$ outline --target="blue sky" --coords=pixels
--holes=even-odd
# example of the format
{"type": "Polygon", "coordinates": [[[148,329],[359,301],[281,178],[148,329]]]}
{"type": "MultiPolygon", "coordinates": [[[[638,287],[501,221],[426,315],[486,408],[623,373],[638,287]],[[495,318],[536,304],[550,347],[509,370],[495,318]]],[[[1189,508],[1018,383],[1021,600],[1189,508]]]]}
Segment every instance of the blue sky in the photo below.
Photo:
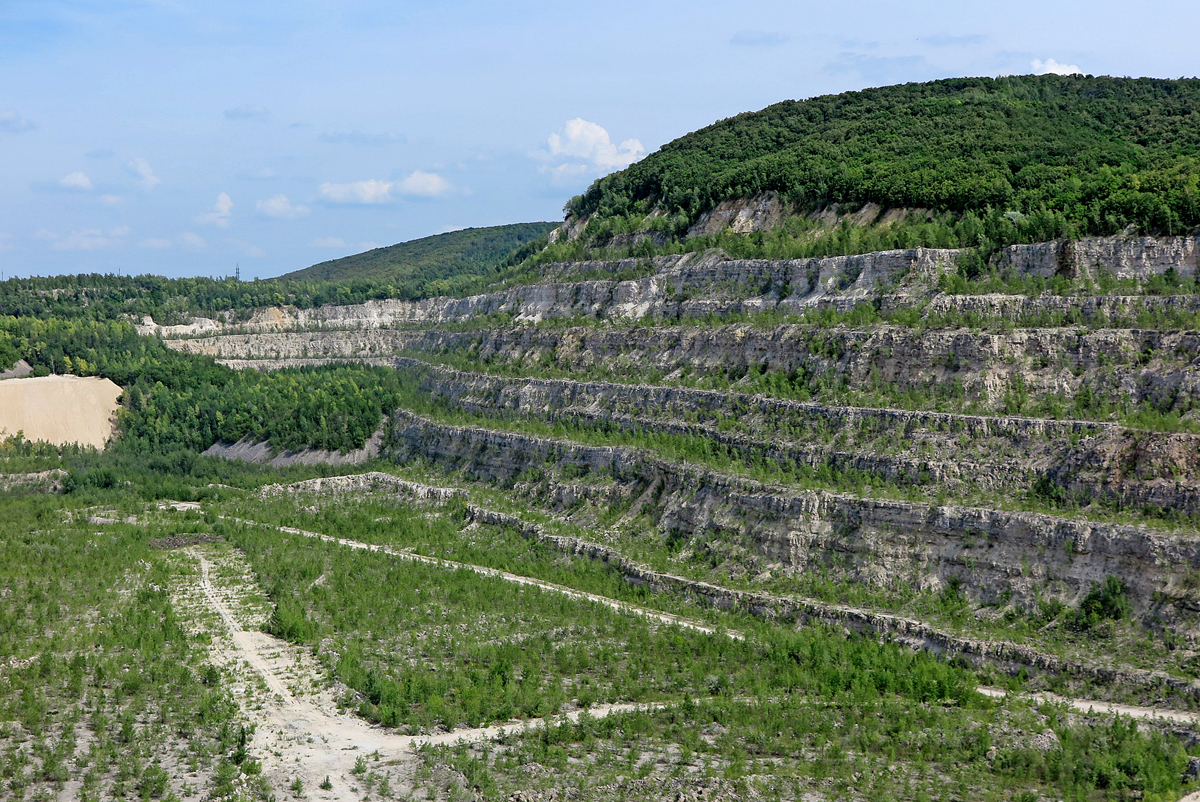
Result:
{"type": "Polygon", "coordinates": [[[714,120],[783,100],[887,84],[963,75],[993,75],[1076,69],[1095,74],[1168,77],[1197,75],[1200,4],[1146,1],[1136,8],[1112,2],[909,3],[683,2],[304,2],[0,0],[0,270],[7,276],[102,272],[214,275],[271,276],[361,250],[462,227],[561,218],[562,204],[592,180],[714,120]]]}

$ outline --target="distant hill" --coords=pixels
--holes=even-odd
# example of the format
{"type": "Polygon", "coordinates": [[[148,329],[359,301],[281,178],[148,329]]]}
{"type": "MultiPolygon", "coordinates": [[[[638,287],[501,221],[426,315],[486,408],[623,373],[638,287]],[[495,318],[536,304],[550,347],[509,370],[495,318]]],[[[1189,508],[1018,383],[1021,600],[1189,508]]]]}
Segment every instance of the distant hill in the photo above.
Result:
{"type": "Polygon", "coordinates": [[[535,222],[466,229],[417,239],[318,264],[280,276],[278,281],[363,281],[413,289],[415,295],[439,294],[435,283],[442,285],[441,292],[452,292],[456,283],[485,274],[522,246],[546,236],[558,224],[550,222],[535,222]]]}
{"type": "Polygon", "coordinates": [[[1200,81],[1049,75],[954,79],[884,87],[782,103],[726,119],[675,140],[629,168],[602,178],[568,204],[569,217],[612,221],[609,230],[625,230],[653,211],[655,225],[677,235],[718,204],[776,191],[800,212],[812,212],[836,204],[918,208],[955,215],[996,215],[997,225],[1007,225],[1003,219],[1041,218],[1036,230],[1015,232],[1017,238],[1116,233],[1131,224],[1145,231],[1180,233],[1200,225],[1200,81]]]}

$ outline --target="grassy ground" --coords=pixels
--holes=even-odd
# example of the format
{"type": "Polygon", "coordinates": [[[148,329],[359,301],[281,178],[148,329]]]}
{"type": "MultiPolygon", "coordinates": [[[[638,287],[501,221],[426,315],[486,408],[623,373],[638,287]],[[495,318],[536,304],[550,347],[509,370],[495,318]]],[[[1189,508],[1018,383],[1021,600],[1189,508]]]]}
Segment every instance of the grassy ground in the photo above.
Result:
{"type": "Polygon", "coordinates": [[[235,754],[243,720],[220,672],[207,663],[207,634],[187,631],[168,594],[173,570],[150,545],[151,538],[181,534],[187,528],[165,522],[105,523],[148,514],[137,499],[109,497],[103,509],[88,503],[97,499],[7,495],[1,499],[5,523],[0,545],[0,788],[7,799],[51,799],[62,793],[79,800],[121,797],[187,799],[209,794],[213,779],[235,754]]]}
{"type": "MultiPolygon", "coordinates": [[[[525,487],[519,495],[422,467],[398,471],[417,481],[466,488],[471,502],[516,515],[531,523],[539,523],[548,533],[598,542],[656,570],[736,589],[792,596],[914,617],[961,636],[1021,643],[1064,658],[1089,663],[1164,671],[1180,677],[1200,677],[1196,656],[1175,637],[1124,616],[1083,627],[1074,608],[1047,603],[1029,611],[1010,604],[976,608],[958,591],[924,591],[902,584],[886,587],[849,580],[831,570],[767,571],[723,540],[682,548],[658,531],[653,521],[641,516],[621,521],[625,508],[606,505],[603,510],[581,509],[572,521],[537,510],[525,487]]],[[[627,584],[615,566],[581,557],[569,558],[554,547],[532,540],[511,528],[463,523],[463,502],[455,501],[436,509],[380,495],[361,498],[311,497],[260,500],[247,497],[229,508],[236,515],[261,522],[284,525],[406,549],[421,554],[506,570],[673,613],[699,618],[730,629],[756,628],[757,619],[724,613],[685,597],[651,593],[627,584]]],[[[1035,675],[1025,686],[1132,703],[1154,702],[1189,708],[1195,701],[1163,689],[1156,694],[1084,683],[1050,675],[1035,675]]],[[[988,675],[989,681],[1004,681],[996,675],[988,675]]]]}

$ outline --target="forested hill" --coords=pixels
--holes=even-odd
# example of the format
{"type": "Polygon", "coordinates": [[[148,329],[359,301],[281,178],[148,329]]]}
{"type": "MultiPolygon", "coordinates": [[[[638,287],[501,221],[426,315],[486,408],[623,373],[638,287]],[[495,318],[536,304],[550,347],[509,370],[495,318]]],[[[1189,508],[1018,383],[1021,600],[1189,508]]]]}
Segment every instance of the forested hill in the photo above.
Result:
{"type": "Polygon", "coordinates": [[[301,280],[334,281],[363,280],[399,286],[421,284],[421,295],[451,294],[458,279],[483,275],[498,265],[516,250],[547,235],[557,224],[548,221],[466,229],[417,239],[318,264],[280,276],[281,280],[301,280]],[[439,290],[431,285],[439,282],[444,286],[439,290]]]}
{"type": "Polygon", "coordinates": [[[497,268],[518,262],[545,244],[544,236],[555,227],[555,223],[524,223],[469,229],[419,239],[320,264],[276,278],[250,282],[202,277],[173,279],[152,275],[124,276],[92,274],[12,279],[0,283],[0,313],[28,317],[83,318],[106,321],[122,316],[151,316],[161,323],[184,323],[196,314],[213,315],[225,312],[248,315],[253,308],[284,304],[307,308],[329,303],[359,303],[370,299],[391,298],[415,299],[440,295],[462,295],[485,288],[497,268]]]}
{"type": "Polygon", "coordinates": [[[1200,224],[1200,81],[1045,75],[998,78],[963,78],[894,86],[786,102],[724,120],[673,141],[631,167],[597,180],[585,193],[568,202],[569,216],[611,218],[663,211],[679,231],[720,202],[777,190],[803,211],[835,204],[877,203],[884,207],[918,207],[949,214],[998,210],[1012,214],[1052,214],[1065,235],[1112,234],[1131,224],[1158,233],[1179,233],[1200,224]]]}

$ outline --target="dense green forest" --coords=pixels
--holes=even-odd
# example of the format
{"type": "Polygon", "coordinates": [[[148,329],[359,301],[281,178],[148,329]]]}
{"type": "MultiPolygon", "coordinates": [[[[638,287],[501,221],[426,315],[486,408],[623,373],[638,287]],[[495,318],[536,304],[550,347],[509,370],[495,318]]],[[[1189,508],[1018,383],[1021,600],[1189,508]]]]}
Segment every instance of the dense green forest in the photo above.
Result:
{"type": "Polygon", "coordinates": [[[196,315],[227,311],[249,315],[251,310],[265,306],[287,304],[308,308],[328,303],[357,303],[377,298],[405,297],[406,293],[419,293],[414,286],[407,289],[370,281],[324,282],[279,280],[244,282],[231,278],[168,278],[154,275],[120,276],[109,274],[80,274],[66,276],[15,278],[0,283],[0,313],[24,317],[72,319],[111,320],[124,316],[140,317],[150,315],[161,324],[184,323],[196,315]]]}
{"type": "Polygon", "coordinates": [[[496,271],[524,258],[546,244],[544,237],[554,223],[525,223],[485,228],[477,228],[428,237],[320,264],[273,279],[245,283],[230,277],[216,279],[204,277],[172,279],[154,275],[126,276],[96,274],[10,279],[0,283],[0,314],[30,317],[110,320],[126,315],[138,318],[148,315],[163,324],[187,322],[193,315],[229,311],[248,315],[253,308],[287,304],[304,308],[388,298],[413,299],[478,291],[493,279],[496,271]]]}
{"type": "Polygon", "coordinates": [[[468,228],[409,241],[322,263],[280,276],[281,280],[305,280],[332,281],[363,280],[389,283],[398,287],[422,283],[428,286],[427,295],[452,294],[454,286],[464,277],[484,275],[518,249],[547,235],[558,223],[534,222],[479,228],[468,228]]]}
{"type": "Polygon", "coordinates": [[[1045,75],[997,78],[965,78],[886,87],[779,103],[757,112],[738,115],[672,141],[642,161],[599,180],[566,205],[570,216],[612,218],[658,211],[657,226],[676,236],[718,202],[776,190],[803,212],[838,204],[920,208],[941,212],[1009,215],[1024,240],[1044,238],[1049,221],[1056,236],[1117,233],[1130,224],[1147,231],[1181,233],[1200,223],[1200,81],[1045,75]],[[1032,231],[1020,230],[1026,219],[1032,231]]]}
{"type": "Polygon", "coordinates": [[[0,361],[9,364],[20,354],[34,367],[36,376],[51,373],[106,377],[125,388],[122,435],[115,447],[125,453],[168,453],[188,449],[200,451],[217,441],[233,442],[247,435],[283,450],[312,446],[336,451],[360,448],[386,414],[396,407],[402,379],[394,370],[361,366],[301,369],[265,373],[236,371],[218,364],[211,358],[172,351],[156,338],[138,336],[131,323],[120,321],[71,321],[0,317],[0,361]]]}

